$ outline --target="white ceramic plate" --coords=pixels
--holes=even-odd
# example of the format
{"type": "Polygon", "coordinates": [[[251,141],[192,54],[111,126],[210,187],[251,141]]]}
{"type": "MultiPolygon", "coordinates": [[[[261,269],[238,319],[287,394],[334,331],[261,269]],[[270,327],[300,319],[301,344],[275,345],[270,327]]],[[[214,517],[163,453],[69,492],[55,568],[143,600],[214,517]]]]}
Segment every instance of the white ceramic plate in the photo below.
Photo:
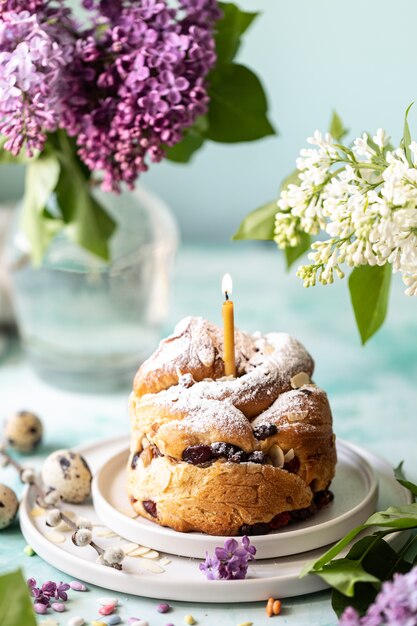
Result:
{"type": "MultiPolygon", "coordinates": [[[[331,487],[335,497],[334,501],[310,518],[302,522],[292,523],[280,530],[261,536],[253,536],[250,541],[256,546],[258,558],[262,559],[273,558],[297,554],[325,546],[342,538],[349,530],[363,522],[374,512],[377,499],[377,481],[368,463],[347,442],[339,441],[337,445],[338,460],[336,475],[331,487]]],[[[113,531],[131,541],[151,545],[157,550],[185,557],[204,558],[206,551],[213,552],[215,547],[223,544],[226,537],[212,536],[201,533],[181,533],[159,525],[140,517],[132,520],[132,510],[126,492],[126,468],[128,457],[128,448],[111,456],[104,464],[95,476],[92,489],[94,506],[97,514],[113,531]]]]}
{"type": "MultiPolygon", "coordinates": [[[[298,555],[260,561],[250,566],[248,579],[241,581],[207,581],[198,568],[199,560],[169,555],[169,564],[164,560],[127,557],[122,572],[96,564],[96,554],[90,547],[76,548],[70,539],[71,533],[65,533],[65,541],[56,545],[47,538],[52,529],[45,527],[45,517],[32,517],[31,512],[34,506],[34,494],[29,488],[25,493],[20,510],[20,519],[22,531],[27,541],[44,560],[68,575],[80,578],[85,581],[111,590],[154,598],[170,600],[217,603],[264,601],[268,596],[283,597],[296,596],[324,589],[326,585],[318,576],[306,576],[300,580],[299,573],[307,563],[318,558],[325,550],[319,549],[298,555]]],[[[379,488],[377,508],[384,509],[393,504],[406,504],[411,502],[410,494],[395,481],[390,465],[378,457],[357,447],[348,446],[357,453],[365,455],[377,476],[379,488]]],[[[100,442],[79,449],[87,459],[94,474],[107,459],[126,449],[126,438],[100,442]]],[[[99,522],[92,503],[82,505],[68,505],[68,509],[74,510],[77,514],[99,522]]],[[[116,537],[96,537],[101,528],[97,526],[93,529],[97,542],[104,547],[122,541],[116,537]]]]}

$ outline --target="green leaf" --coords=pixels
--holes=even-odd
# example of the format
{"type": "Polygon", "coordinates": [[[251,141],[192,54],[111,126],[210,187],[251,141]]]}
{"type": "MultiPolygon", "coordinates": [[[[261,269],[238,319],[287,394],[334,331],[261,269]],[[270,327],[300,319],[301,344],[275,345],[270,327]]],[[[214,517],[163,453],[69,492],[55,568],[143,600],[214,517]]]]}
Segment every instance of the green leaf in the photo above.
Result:
{"type": "Polygon", "coordinates": [[[379,583],[379,579],[365,570],[361,563],[346,558],[342,558],[331,562],[323,567],[318,573],[321,578],[331,586],[346,596],[353,597],[355,584],[359,582],[379,583]]]}
{"type": "Polygon", "coordinates": [[[239,7],[232,3],[219,3],[219,6],[223,13],[223,17],[217,23],[215,36],[217,60],[217,65],[231,62],[236,55],[239,49],[241,43],[240,39],[242,35],[248,28],[256,17],[257,13],[246,12],[242,11],[239,7]]]}
{"type": "Polygon", "coordinates": [[[367,342],[374,333],[380,328],[384,321],[387,313],[392,269],[388,263],[382,266],[373,266],[363,265],[354,269],[349,278],[349,286],[352,304],[357,324],[363,345],[367,342]]]}
{"type": "Polygon", "coordinates": [[[323,567],[333,559],[356,538],[356,536],[366,528],[365,524],[353,529],[333,546],[323,555],[316,561],[306,564],[301,573],[300,578],[311,573],[317,573],[323,567]]]}
{"type": "Polygon", "coordinates": [[[0,622],[1,626],[35,626],[37,624],[26,582],[20,570],[0,576],[0,622]]]}
{"type": "Polygon", "coordinates": [[[183,140],[177,144],[169,148],[166,153],[166,158],[173,162],[182,163],[186,163],[190,161],[193,154],[201,148],[204,142],[204,137],[195,134],[191,132],[187,132],[184,136],[183,140]]]}
{"type": "Polygon", "coordinates": [[[189,162],[194,153],[201,148],[204,142],[205,136],[204,136],[208,126],[207,118],[204,116],[200,116],[197,120],[194,125],[185,132],[182,141],[169,148],[166,153],[166,158],[174,162],[181,163],[189,162]]]}
{"type": "Polygon", "coordinates": [[[388,527],[398,529],[407,529],[417,527],[417,504],[408,504],[410,505],[396,506],[398,507],[392,506],[384,511],[375,513],[369,518],[365,524],[365,527],[376,525],[377,526],[388,527]]]}
{"type": "Polygon", "coordinates": [[[240,225],[237,231],[233,236],[232,239],[237,240],[252,239],[250,240],[274,240],[275,218],[278,209],[276,200],[267,203],[256,209],[246,216],[240,225]]]}
{"type": "Polygon", "coordinates": [[[329,128],[329,132],[335,141],[339,142],[347,135],[348,131],[344,126],[342,121],[340,117],[335,110],[333,112],[329,128]]]}
{"type": "Polygon", "coordinates": [[[417,528],[417,504],[410,504],[397,507],[390,507],[384,511],[375,513],[363,524],[353,529],[343,538],[333,546],[323,555],[319,559],[314,562],[307,564],[301,573],[300,577],[310,573],[317,573],[325,565],[333,559],[356,538],[358,534],[367,528],[374,526],[380,526],[391,529],[391,531],[384,531],[384,534],[406,529],[417,528]]]}
{"type": "MultiPolygon", "coordinates": [[[[346,558],[354,561],[361,560],[363,569],[374,576],[381,582],[392,577],[393,571],[400,571],[404,573],[410,570],[413,565],[404,561],[388,543],[379,534],[375,535],[364,537],[353,545],[346,558]]],[[[379,587],[372,583],[356,582],[354,589],[354,593],[353,597],[347,597],[338,590],[334,590],[332,596],[332,605],[338,617],[348,605],[353,606],[360,614],[364,614],[369,604],[373,602],[377,594],[379,587]]]]}
{"type": "Polygon", "coordinates": [[[402,143],[408,163],[409,163],[410,167],[413,167],[413,163],[411,151],[409,147],[411,143],[411,136],[409,127],[408,122],[408,115],[410,110],[414,103],[413,101],[408,107],[405,112],[404,125],[404,131],[403,136],[402,143]]]}
{"type": "Polygon", "coordinates": [[[417,496],[417,485],[407,480],[402,468],[403,468],[403,460],[394,470],[394,476],[397,481],[406,488],[415,496],[414,499],[415,500],[417,496]]]}
{"type": "Polygon", "coordinates": [[[56,189],[57,198],[66,224],[66,231],[74,242],[105,260],[109,260],[110,255],[109,248],[109,241],[116,227],[114,220],[92,195],[90,187],[74,160],[66,158],[62,165],[61,172],[56,189]]]}
{"type": "Polygon", "coordinates": [[[45,213],[46,205],[57,184],[60,172],[60,166],[57,156],[44,154],[27,165],[23,204],[22,227],[29,240],[31,247],[30,255],[34,264],[39,265],[52,239],[63,224],[59,220],[51,219],[45,213]]]}
{"type": "Polygon", "coordinates": [[[355,585],[354,597],[346,596],[336,589],[332,589],[331,603],[334,611],[339,618],[344,611],[348,606],[353,606],[357,611],[361,615],[365,614],[369,605],[373,603],[378,593],[378,591],[375,584],[357,582],[355,585]]]}
{"type": "Polygon", "coordinates": [[[300,242],[297,246],[285,248],[284,252],[286,260],[287,270],[289,270],[295,261],[301,257],[311,246],[311,235],[304,232],[299,233],[300,238],[300,242]]]}
{"type": "Polygon", "coordinates": [[[209,89],[210,103],[208,115],[209,127],[205,137],[217,142],[232,143],[246,141],[253,141],[276,133],[269,121],[267,115],[267,101],[263,87],[256,75],[249,69],[241,65],[230,63],[226,63],[212,71],[209,76],[209,89]]]}
{"type": "MultiPolygon", "coordinates": [[[[273,200],[256,209],[247,215],[241,223],[237,231],[232,238],[234,240],[273,240],[275,231],[275,217],[279,209],[277,205],[277,200],[273,200]]],[[[300,182],[298,176],[298,170],[296,170],[284,179],[279,190],[285,189],[289,184],[296,184],[300,182]]],[[[304,250],[298,256],[294,256],[294,260],[304,252],[304,250]]],[[[287,267],[288,265],[288,256],[287,258],[287,267]]],[[[296,250],[296,248],[290,250],[296,250]]]]}

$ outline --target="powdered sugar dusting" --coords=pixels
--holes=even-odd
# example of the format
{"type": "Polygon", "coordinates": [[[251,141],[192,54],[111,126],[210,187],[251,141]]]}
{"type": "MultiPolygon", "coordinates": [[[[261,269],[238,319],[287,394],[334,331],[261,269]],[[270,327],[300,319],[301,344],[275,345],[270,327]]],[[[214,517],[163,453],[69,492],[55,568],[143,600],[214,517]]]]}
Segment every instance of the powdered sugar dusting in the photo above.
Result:
{"type": "MultiPolygon", "coordinates": [[[[190,411],[187,417],[179,424],[179,428],[185,430],[190,430],[197,434],[222,433],[222,441],[228,442],[231,438],[252,437],[252,429],[248,421],[244,415],[230,403],[224,403],[217,401],[202,400],[195,406],[188,402],[187,411],[190,411]]],[[[214,441],[218,441],[219,437],[214,435],[214,441]]]]}
{"type": "Polygon", "coordinates": [[[269,407],[281,393],[291,388],[290,381],[292,377],[302,371],[312,374],[314,364],[312,358],[299,342],[286,333],[271,333],[263,336],[259,333],[253,336],[237,331],[237,347],[240,376],[232,380],[223,378],[223,363],[220,356],[221,352],[222,332],[218,327],[200,318],[186,318],[176,327],[174,335],[162,342],[155,356],[150,358],[147,367],[153,367],[153,374],[160,369],[164,372],[168,359],[171,369],[175,363],[178,384],[174,384],[167,389],[155,394],[155,400],[173,412],[172,402],[176,403],[176,410],[199,416],[196,419],[213,424],[218,412],[222,414],[232,408],[234,412],[232,423],[238,422],[236,411],[252,418],[269,407]],[[221,376],[217,375],[215,380],[211,378],[195,381],[190,372],[195,374],[195,368],[201,368],[202,362],[217,359],[221,364],[221,376]],[[202,408],[202,401],[210,401],[215,404],[202,408]]]}
{"type": "MultiPolygon", "coordinates": [[[[135,389],[143,383],[147,384],[147,380],[164,380],[164,384],[175,384],[182,374],[193,372],[203,373],[212,368],[216,379],[224,375],[224,364],[222,359],[223,349],[223,333],[220,328],[200,317],[186,317],[178,323],[172,335],[160,342],[158,349],[149,359],[142,364],[135,379],[135,389]]],[[[235,334],[236,352],[236,365],[239,376],[244,370],[255,349],[253,339],[246,333],[236,330],[235,334]]]]}

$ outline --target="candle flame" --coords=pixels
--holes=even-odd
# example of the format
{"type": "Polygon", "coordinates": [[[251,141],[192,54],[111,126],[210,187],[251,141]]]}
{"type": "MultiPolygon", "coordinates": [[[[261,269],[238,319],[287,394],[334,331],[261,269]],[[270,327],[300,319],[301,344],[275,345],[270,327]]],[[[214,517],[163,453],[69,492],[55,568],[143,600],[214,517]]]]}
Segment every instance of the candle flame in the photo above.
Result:
{"type": "Polygon", "coordinates": [[[227,299],[232,292],[232,279],[229,273],[227,273],[223,276],[222,283],[222,292],[225,293],[227,299]]]}

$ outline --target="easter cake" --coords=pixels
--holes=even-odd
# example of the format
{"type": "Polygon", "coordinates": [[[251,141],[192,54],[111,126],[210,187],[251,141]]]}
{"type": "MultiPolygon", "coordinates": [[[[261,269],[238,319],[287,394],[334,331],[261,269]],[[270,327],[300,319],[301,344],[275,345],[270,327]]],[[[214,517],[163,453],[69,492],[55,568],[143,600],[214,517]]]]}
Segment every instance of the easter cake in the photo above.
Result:
{"type": "Polygon", "coordinates": [[[186,318],[178,324],[173,334],[161,342],[157,350],[137,371],[130,400],[131,430],[131,451],[127,469],[129,498],[137,514],[156,523],[182,532],[197,531],[213,535],[263,534],[309,516],[333,499],[329,487],[335,473],[336,453],[331,412],[326,393],[311,382],[315,362],[306,350],[295,338],[280,332],[252,335],[236,330],[236,377],[225,377],[223,355],[223,336],[220,328],[201,318],[186,318]]]}

